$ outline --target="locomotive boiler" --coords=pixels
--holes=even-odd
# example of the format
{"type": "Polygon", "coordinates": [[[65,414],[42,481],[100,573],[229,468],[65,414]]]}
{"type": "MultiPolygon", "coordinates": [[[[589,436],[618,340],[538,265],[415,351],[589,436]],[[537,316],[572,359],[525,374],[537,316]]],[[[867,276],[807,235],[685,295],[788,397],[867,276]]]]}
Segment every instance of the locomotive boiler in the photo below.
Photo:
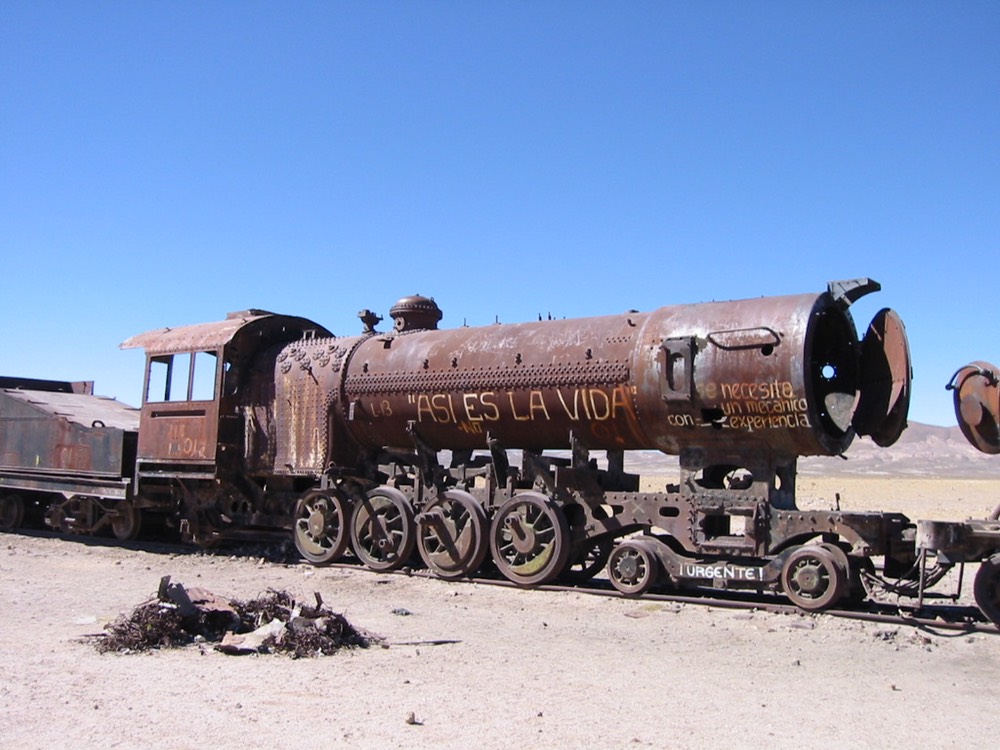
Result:
{"type": "Polygon", "coordinates": [[[859,342],[847,309],[852,299],[875,288],[867,279],[823,294],[668,307],[653,312],[437,331],[435,319],[442,315],[433,302],[420,298],[403,299],[392,311],[396,329],[389,334],[370,336],[352,349],[343,388],[345,425],[353,441],[367,447],[412,445],[414,436],[436,449],[469,450],[486,448],[486,434],[506,447],[536,450],[570,447],[574,441],[589,449],[609,451],[651,449],[676,454],[695,448],[712,453],[757,450],[781,461],[804,455],[843,453],[857,432],[891,445],[904,426],[908,400],[909,364],[905,333],[897,316],[886,309],[873,322],[866,340],[859,342]]]}

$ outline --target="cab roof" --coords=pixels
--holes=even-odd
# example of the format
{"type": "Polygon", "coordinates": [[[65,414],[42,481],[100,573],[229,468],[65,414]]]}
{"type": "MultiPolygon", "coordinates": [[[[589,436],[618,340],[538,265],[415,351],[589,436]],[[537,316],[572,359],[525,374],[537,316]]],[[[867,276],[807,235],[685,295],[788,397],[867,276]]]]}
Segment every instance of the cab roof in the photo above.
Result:
{"type": "Polygon", "coordinates": [[[181,352],[217,350],[227,345],[244,332],[249,336],[256,335],[269,340],[293,340],[309,336],[330,337],[330,333],[323,327],[305,318],[281,315],[257,309],[228,313],[225,320],[173,328],[167,327],[139,334],[128,339],[119,346],[123,349],[143,348],[149,356],[181,352]]]}

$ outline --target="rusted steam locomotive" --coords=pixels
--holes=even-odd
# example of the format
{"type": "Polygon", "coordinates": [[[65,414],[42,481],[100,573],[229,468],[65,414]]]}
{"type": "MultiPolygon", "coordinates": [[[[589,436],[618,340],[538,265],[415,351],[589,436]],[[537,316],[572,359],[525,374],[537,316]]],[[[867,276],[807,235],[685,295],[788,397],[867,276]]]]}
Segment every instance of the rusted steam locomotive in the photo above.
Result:
{"type": "MultiPolygon", "coordinates": [[[[136,509],[169,513],[188,537],[202,543],[236,535],[289,530],[301,555],[316,565],[329,564],[351,551],[369,568],[388,572],[418,557],[439,577],[471,576],[490,559],[502,575],[521,586],[538,585],[560,576],[584,579],[606,567],[611,584],[627,595],[641,594],[656,584],[779,591],[805,610],[822,610],[876,582],[898,593],[920,596],[955,563],[984,560],[976,590],[982,611],[1000,625],[1000,525],[986,521],[924,526],[896,513],[798,510],[794,497],[798,456],[841,454],[860,433],[887,447],[906,426],[911,368],[905,329],[895,312],[882,310],[860,341],[848,307],[880,286],[865,279],[830,284],[824,293],[678,306],[594,318],[437,330],[443,313],[430,298],[402,298],[390,311],[392,330],[376,331],[380,318],[365,309],[358,336],[337,337],[309,320],[253,310],[231,314],[226,321],[148,332],[121,345],[146,349],[147,367],[134,459],[122,450],[126,492],[112,501],[77,495],[90,514],[76,529],[117,519],[116,533],[132,534],[136,509]],[[652,449],[681,457],[678,480],[655,491],[640,491],[638,476],[625,471],[625,453],[652,449]]],[[[50,512],[49,522],[72,528],[76,515],[50,512]]],[[[3,472],[0,489],[32,490],[3,472]]],[[[8,490],[2,513],[8,524],[18,511],[8,490]]],[[[72,488],[49,488],[61,506],[72,499],[72,488]]]]}

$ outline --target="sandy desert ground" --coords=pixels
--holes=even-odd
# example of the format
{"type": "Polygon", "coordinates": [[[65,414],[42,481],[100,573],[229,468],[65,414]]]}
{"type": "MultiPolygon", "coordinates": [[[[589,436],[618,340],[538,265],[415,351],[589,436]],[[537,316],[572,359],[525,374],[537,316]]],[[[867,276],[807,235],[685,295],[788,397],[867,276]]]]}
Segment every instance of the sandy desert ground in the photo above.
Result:
{"type": "MultiPolygon", "coordinates": [[[[530,591],[351,570],[273,563],[251,556],[160,551],[24,534],[0,535],[0,746],[7,748],[259,747],[444,748],[811,748],[995,748],[1000,730],[1000,634],[957,634],[815,616],[747,612],[562,592],[530,591]],[[355,625],[384,636],[388,646],[339,652],[329,657],[293,660],[283,656],[226,656],[200,645],[145,654],[100,654],[85,637],[153,595],[162,576],[231,598],[251,599],[274,587],[311,602],[314,591],[355,625]]],[[[875,507],[954,518],[982,515],[1000,500],[1000,480],[814,478],[799,478],[802,503],[823,503],[840,491],[843,507],[875,507]]]]}

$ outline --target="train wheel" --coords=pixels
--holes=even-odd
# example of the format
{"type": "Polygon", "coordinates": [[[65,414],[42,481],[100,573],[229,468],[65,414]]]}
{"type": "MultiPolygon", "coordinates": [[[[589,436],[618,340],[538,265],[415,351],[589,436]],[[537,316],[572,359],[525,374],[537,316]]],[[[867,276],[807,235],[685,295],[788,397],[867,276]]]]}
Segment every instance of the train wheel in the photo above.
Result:
{"type": "Polygon", "coordinates": [[[614,543],[612,539],[604,539],[593,541],[577,550],[575,556],[571,555],[571,560],[560,576],[570,582],[582,583],[590,580],[605,567],[609,559],[614,543]]]}
{"type": "Polygon", "coordinates": [[[141,529],[141,512],[133,503],[127,500],[121,500],[112,515],[111,524],[113,534],[119,541],[130,541],[137,538],[141,529]]]}
{"type": "Polygon", "coordinates": [[[559,506],[541,493],[523,492],[513,497],[501,506],[494,517],[490,537],[490,545],[495,563],[504,576],[518,585],[527,586],[543,584],[556,576],[565,568],[569,553],[569,527],[565,515],[559,506]]]}
{"type": "Polygon", "coordinates": [[[371,569],[382,572],[395,570],[403,566],[411,556],[415,545],[416,532],[413,511],[405,495],[397,489],[384,486],[370,491],[365,498],[355,506],[352,516],[350,529],[351,541],[355,552],[361,561],[371,569]]]}
{"type": "Polygon", "coordinates": [[[70,514],[75,505],[71,505],[72,500],[55,501],[49,508],[46,515],[46,522],[53,530],[66,535],[76,533],[73,518],[70,514]]]}
{"type": "Polygon", "coordinates": [[[869,597],[869,581],[876,572],[874,563],[869,557],[849,557],[849,578],[848,589],[845,596],[849,605],[859,605],[865,602],[869,597]]]}
{"type": "Polygon", "coordinates": [[[974,594],[976,602],[982,612],[995,624],[1000,628],[1000,554],[996,554],[982,562],[976,576],[974,584],[974,594]]]}
{"type": "Polygon", "coordinates": [[[659,563],[654,554],[644,545],[635,542],[627,541],[620,544],[611,552],[608,564],[608,575],[613,587],[626,596],[638,596],[648,591],[657,581],[659,570],[659,563]]]}
{"type": "Polygon", "coordinates": [[[20,527],[24,519],[24,502],[20,495],[14,494],[9,494],[0,496],[0,531],[5,532],[13,531],[20,527]]]}
{"type": "Polygon", "coordinates": [[[342,557],[349,543],[349,526],[351,515],[351,509],[349,504],[339,493],[316,490],[307,493],[297,501],[294,511],[293,537],[296,548],[303,558],[314,565],[321,566],[330,564],[342,557]]]}
{"type": "Polygon", "coordinates": [[[438,577],[445,579],[453,579],[472,574],[480,567],[488,551],[488,521],[485,511],[471,494],[458,490],[447,490],[434,499],[416,519],[418,526],[417,544],[421,558],[438,577]]]}
{"type": "Polygon", "coordinates": [[[848,579],[847,565],[825,545],[808,545],[796,548],[788,558],[781,572],[781,583],[786,596],[799,608],[809,611],[819,611],[830,607],[840,600],[846,590],[848,579]]]}

